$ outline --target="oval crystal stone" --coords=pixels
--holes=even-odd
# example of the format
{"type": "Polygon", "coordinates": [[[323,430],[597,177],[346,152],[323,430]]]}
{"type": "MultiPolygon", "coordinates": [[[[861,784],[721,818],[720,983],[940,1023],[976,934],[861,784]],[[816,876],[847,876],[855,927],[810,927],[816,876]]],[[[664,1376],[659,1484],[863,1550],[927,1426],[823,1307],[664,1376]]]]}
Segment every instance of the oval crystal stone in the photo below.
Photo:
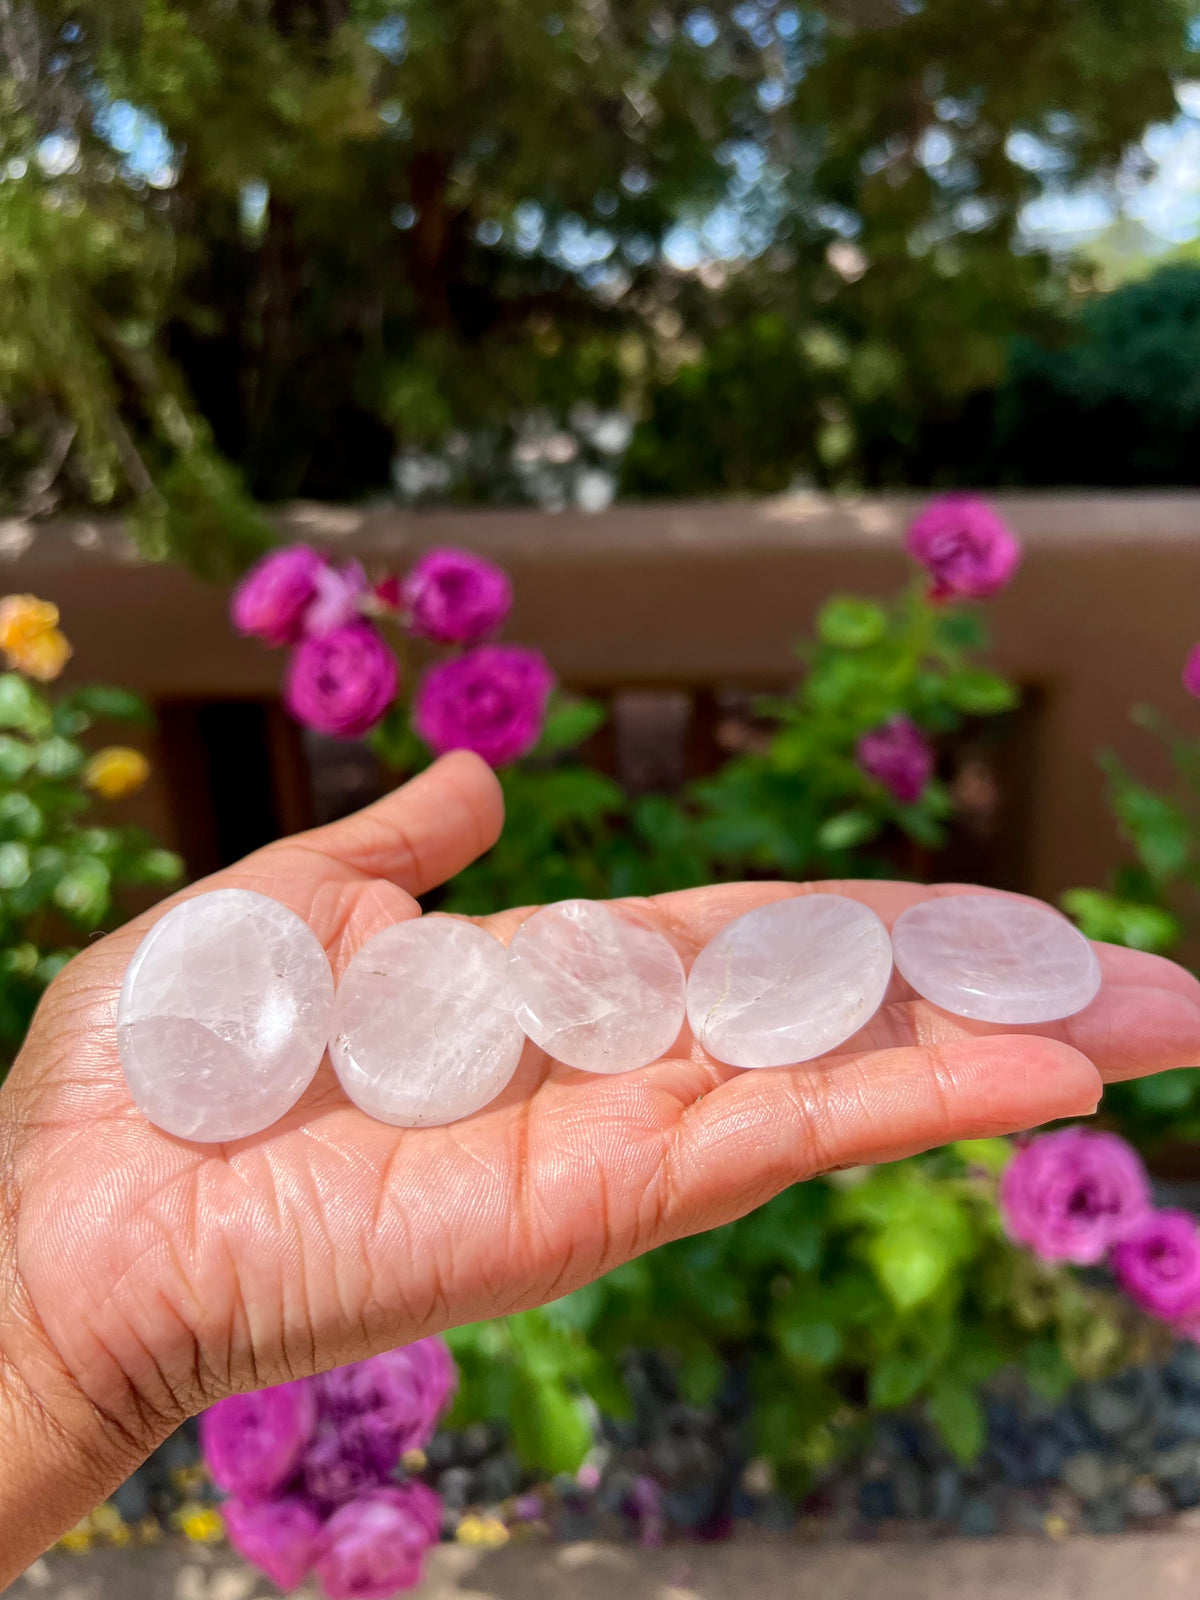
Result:
{"type": "Polygon", "coordinates": [[[1070,922],[1047,906],[993,895],[965,894],[931,899],[910,907],[895,921],[892,936],[897,969],[916,992],[943,1010],[971,1019],[994,1023],[1032,1024],[1065,1018],[1083,1009],[1095,996],[1101,984],[1100,965],[1091,944],[1070,922]]]}
{"type": "Polygon", "coordinates": [[[649,1064],[668,1052],[678,1036],[685,1016],[685,977],[681,958],[667,939],[624,909],[585,900],[570,900],[548,906],[527,919],[513,939],[509,951],[509,978],[517,1022],[532,1040],[561,1063],[593,1073],[618,1073],[649,1064]]]}
{"type": "Polygon", "coordinates": [[[828,1053],[861,1029],[882,1004],[892,970],[891,948],[885,927],[875,913],[857,902],[837,895],[811,894],[782,900],[747,913],[726,925],[698,954],[687,985],[688,1021],[698,1042],[719,1061],[740,1068],[762,1068],[802,1063],[828,1053]]]}
{"type": "Polygon", "coordinates": [[[498,940],[472,923],[433,916],[393,925],[371,938],[354,956],[338,985],[329,1056],[349,1098],[367,1114],[394,1126],[417,1127],[447,1124],[484,1107],[508,1085],[520,1060],[525,1038],[513,1015],[507,981],[507,953],[498,940]]]}
{"type": "Polygon", "coordinates": [[[137,947],[124,978],[117,1014],[118,1045],[126,1080],[135,1102],[152,1122],[179,1138],[207,1142],[234,1140],[266,1129],[295,1103],[313,1078],[325,1050],[334,996],[332,972],[320,941],[300,917],[276,901],[250,890],[224,889],[199,895],[174,907],[153,926],[137,947]]]}

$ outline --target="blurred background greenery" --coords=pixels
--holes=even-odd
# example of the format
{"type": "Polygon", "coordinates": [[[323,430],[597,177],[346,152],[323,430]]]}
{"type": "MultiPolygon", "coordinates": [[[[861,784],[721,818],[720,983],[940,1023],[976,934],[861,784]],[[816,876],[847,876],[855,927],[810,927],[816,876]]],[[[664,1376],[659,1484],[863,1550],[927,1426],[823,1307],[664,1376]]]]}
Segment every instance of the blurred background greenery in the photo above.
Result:
{"type": "Polygon", "coordinates": [[[261,506],[295,497],[602,505],[613,496],[761,493],[805,482],[823,486],[1196,482],[1197,269],[1186,258],[1149,274],[1193,223],[1192,6],[1184,0],[993,0],[984,27],[971,0],[746,0],[733,4],[334,0],[106,0],[101,4],[4,1],[0,33],[8,67],[0,93],[0,496],[15,513],[84,505],[130,512],[149,552],[172,551],[206,572],[230,572],[267,538],[261,506]]]}

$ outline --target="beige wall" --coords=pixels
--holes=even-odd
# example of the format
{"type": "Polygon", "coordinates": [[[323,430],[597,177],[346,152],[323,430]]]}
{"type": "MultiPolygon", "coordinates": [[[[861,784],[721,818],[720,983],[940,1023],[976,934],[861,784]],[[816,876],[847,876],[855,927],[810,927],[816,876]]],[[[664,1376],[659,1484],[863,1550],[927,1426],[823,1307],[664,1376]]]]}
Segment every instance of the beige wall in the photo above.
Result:
{"type": "MultiPolygon", "coordinates": [[[[914,500],[838,501],[799,495],[764,502],[623,507],[598,516],[520,512],[409,513],[294,506],[283,519],[287,536],[314,539],[384,569],[400,569],[428,544],[453,541],[503,560],[513,574],[518,599],[508,636],[543,647],[566,684],[588,689],[657,685],[697,687],[775,683],[795,673],[792,642],[835,588],[887,594],[904,579],[901,537],[914,500]]],[[[1022,875],[1029,890],[1050,897],[1073,884],[1102,882],[1119,853],[1093,760],[1098,746],[1114,747],[1153,779],[1166,770],[1152,740],[1127,724],[1128,708],[1138,701],[1152,701],[1184,728],[1200,731],[1200,707],[1178,688],[1182,656],[1200,636],[1200,495],[999,496],[1003,511],[1027,543],[1025,566],[1009,591],[989,606],[1000,665],[1041,694],[1031,739],[1033,797],[1022,875]]],[[[44,594],[60,604],[80,677],[121,682],[152,697],[262,695],[274,690],[281,658],[234,638],[225,619],[226,596],[172,567],[148,567],[131,560],[114,526],[62,522],[33,529],[0,524],[0,585],[44,594]]]]}

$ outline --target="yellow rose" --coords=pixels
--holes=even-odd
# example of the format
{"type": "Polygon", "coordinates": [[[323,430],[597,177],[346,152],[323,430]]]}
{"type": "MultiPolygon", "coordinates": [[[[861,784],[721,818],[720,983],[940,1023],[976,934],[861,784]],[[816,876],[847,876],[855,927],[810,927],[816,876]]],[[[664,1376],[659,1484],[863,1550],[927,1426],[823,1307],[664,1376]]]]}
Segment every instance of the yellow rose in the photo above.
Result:
{"type": "Polygon", "coordinates": [[[72,652],[69,642],[58,628],[59,612],[55,604],[27,594],[6,596],[0,602],[0,644],[10,667],[42,682],[49,682],[59,676],[72,652]]]}
{"type": "Polygon", "coordinates": [[[142,753],[132,748],[115,746],[104,748],[91,757],[84,771],[84,784],[106,800],[118,800],[133,794],[144,784],[150,773],[150,764],[142,753]]]}

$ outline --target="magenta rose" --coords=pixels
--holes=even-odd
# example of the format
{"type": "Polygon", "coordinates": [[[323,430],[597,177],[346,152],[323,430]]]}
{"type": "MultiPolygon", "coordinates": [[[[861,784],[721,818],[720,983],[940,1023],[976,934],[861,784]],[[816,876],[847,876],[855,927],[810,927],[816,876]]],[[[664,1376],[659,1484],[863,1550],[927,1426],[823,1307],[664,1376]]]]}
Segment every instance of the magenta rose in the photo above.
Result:
{"type": "Polygon", "coordinates": [[[399,676],[396,658],[375,628],[366,621],[355,621],[322,635],[306,638],[293,652],[285,679],[284,699],[295,718],[321,732],[348,739],[361,737],[379,721],[398,694],[399,676]]]}
{"type": "Polygon", "coordinates": [[[340,1438],[357,1450],[360,1458],[385,1463],[384,1471],[392,1471],[406,1451],[427,1445],[456,1383],[458,1377],[450,1353],[441,1338],[431,1338],[328,1372],[318,1382],[322,1414],[334,1423],[340,1438]]]}
{"type": "Polygon", "coordinates": [[[1150,1208],[1150,1191],[1145,1171],[1134,1149],[1116,1135],[1073,1127],[1039,1136],[1017,1152],[1003,1174],[998,1198],[1008,1234],[1044,1259],[1090,1264],[1100,1261],[1112,1247],[1136,1229],[1150,1208]]]}
{"type": "Polygon", "coordinates": [[[861,737],[856,748],[856,760],[861,770],[884,786],[898,802],[909,804],[918,800],[932,777],[934,766],[933,750],[923,732],[907,717],[899,715],[861,737]]]}
{"type": "Polygon", "coordinates": [[[322,1523],[317,1511],[305,1500],[296,1495],[277,1499],[248,1503],[236,1499],[225,1502],[221,1508],[230,1544],[246,1560],[258,1568],[280,1589],[286,1592],[295,1589],[307,1576],[318,1553],[322,1523]]]}
{"type": "Polygon", "coordinates": [[[261,559],[243,578],[234,590],[231,603],[231,616],[238,633],[262,639],[267,645],[280,646],[295,643],[301,636],[306,612],[317,595],[319,581],[328,564],[323,556],[309,546],[299,544],[273,551],[261,559]]]}
{"type": "Polygon", "coordinates": [[[337,567],[326,564],[317,576],[315,594],[304,615],[302,625],[305,636],[318,636],[330,633],[358,619],[368,587],[364,569],[356,560],[337,567]]]}
{"type": "Polygon", "coordinates": [[[421,1579],[426,1553],[440,1536],[441,1504],[436,1494],[419,1481],[379,1488],[343,1505],[326,1523],[315,1570],[330,1600],[386,1600],[399,1591],[417,1586],[421,1579]]]}
{"type": "Polygon", "coordinates": [[[416,699],[413,722],[420,736],[438,755],[459,748],[475,751],[495,768],[526,754],[539,739],[547,701],[555,679],[543,657],[538,652],[514,646],[493,645],[480,647],[433,667],[425,676],[416,699]]]}
{"type": "Polygon", "coordinates": [[[229,1494],[248,1501],[270,1495],[292,1476],[317,1421],[316,1395],[308,1379],[223,1399],[204,1413],[199,1424],[202,1453],[213,1481],[229,1494]]]}
{"type": "Polygon", "coordinates": [[[948,493],[935,498],[911,525],[906,536],[906,551],[931,573],[934,597],[988,598],[1007,585],[1014,575],[1022,557],[1019,541],[991,506],[979,496],[963,493],[948,493]]]}
{"type": "Polygon", "coordinates": [[[1116,1278],[1129,1297],[1150,1314],[1167,1322],[1186,1321],[1200,1312],[1200,1239],[1195,1218],[1187,1211],[1167,1209],[1144,1214],[1137,1227],[1117,1242],[1113,1248],[1111,1262],[1116,1278]]]}
{"type": "Polygon", "coordinates": [[[509,613],[512,603],[512,588],[507,574],[497,565],[468,551],[441,547],[427,552],[408,574],[402,589],[413,632],[444,644],[474,644],[497,631],[509,613]]]}
{"type": "Polygon", "coordinates": [[[1200,698],[1200,644],[1196,644],[1190,652],[1186,660],[1182,676],[1183,687],[1192,697],[1200,698]]]}

